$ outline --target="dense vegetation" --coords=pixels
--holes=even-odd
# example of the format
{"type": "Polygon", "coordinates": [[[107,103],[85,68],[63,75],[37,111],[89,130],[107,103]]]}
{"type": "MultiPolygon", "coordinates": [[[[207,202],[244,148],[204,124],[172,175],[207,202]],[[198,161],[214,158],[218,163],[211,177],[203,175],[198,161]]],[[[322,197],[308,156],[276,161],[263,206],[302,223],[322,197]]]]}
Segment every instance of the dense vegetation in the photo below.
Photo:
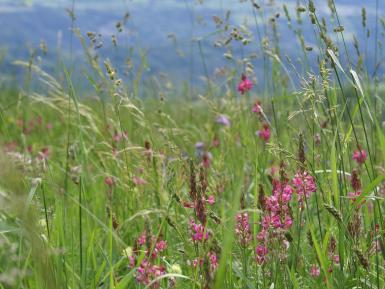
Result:
{"type": "MultiPolygon", "coordinates": [[[[230,13],[212,18],[223,38],[218,45],[226,48],[227,65],[211,73],[204,68],[209,59],[201,52],[205,86],[200,88],[175,83],[163,76],[142,81],[142,76],[147,65],[145,54],[125,71],[119,71],[109,60],[98,58],[98,34],[74,30],[74,38],[82,44],[89,67],[83,70],[83,78],[94,90],[85,92],[72,83],[79,82],[72,74],[77,63],[58,63],[58,77],[45,73],[36,58],[40,52],[33,52],[28,62],[18,60],[13,64],[25,69],[23,84],[16,88],[2,87],[0,97],[0,288],[116,288],[385,288],[385,269],[384,219],[385,173],[384,95],[382,80],[376,68],[380,66],[382,38],[380,31],[381,18],[377,16],[375,29],[366,26],[366,9],[362,10],[362,28],[374,44],[375,62],[373,68],[366,60],[365,43],[353,42],[355,54],[351,53],[333,0],[328,1],[333,25],[319,16],[316,5],[310,0],[294,7],[280,6],[281,16],[257,1],[238,4],[250,6],[256,18],[263,22],[263,28],[249,27],[261,33],[259,39],[253,40],[246,27],[230,24],[230,13]],[[303,55],[301,74],[280,48],[277,19],[283,17],[297,35],[303,55]],[[250,45],[257,43],[257,57],[263,64],[264,82],[258,84],[252,55],[239,57],[231,53],[232,45],[250,45]],[[313,26],[317,47],[307,45],[301,32],[301,23],[306,20],[313,26]],[[309,53],[317,68],[310,69],[309,53]]],[[[124,28],[124,22],[117,22],[117,33],[124,28]]]]}

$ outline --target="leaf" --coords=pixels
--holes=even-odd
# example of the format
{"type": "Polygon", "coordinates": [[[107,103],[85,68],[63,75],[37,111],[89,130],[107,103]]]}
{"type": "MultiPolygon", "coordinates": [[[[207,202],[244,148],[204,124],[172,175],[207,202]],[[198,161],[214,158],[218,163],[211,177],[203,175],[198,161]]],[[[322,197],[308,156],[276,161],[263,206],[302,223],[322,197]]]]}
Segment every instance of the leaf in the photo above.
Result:
{"type": "MultiPolygon", "coordinates": [[[[373,123],[374,121],[372,116],[368,105],[365,99],[365,98],[361,83],[357,74],[352,68],[350,71],[350,72],[359,91],[361,95],[371,121],[373,123]]],[[[359,101],[360,103],[360,100],[359,101]]]]}
{"type": "MultiPolygon", "coordinates": [[[[332,174],[331,172],[332,182],[332,188],[334,195],[334,202],[337,207],[339,207],[339,199],[340,193],[339,195],[338,180],[337,169],[336,150],[336,146],[335,146],[337,134],[335,134],[334,137],[333,143],[332,143],[330,156],[331,168],[332,174]]],[[[329,202],[331,201],[329,198],[329,202]]]]}
{"type": "Polygon", "coordinates": [[[327,52],[332,59],[334,63],[335,64],[336,64],[339,69],[344,73],[345,73],[344,68],[343,70],[342,66],[339,61],[337,57],[334,53],[333,50],[329,49],[327,49],[327,52]]]}
{"type": "Polygon", "coordinates": [[[330,288],[328,268],[327,260],[325,258],[324,254],[322,254],[322,250],[320,246],[319,245],[318,240],[317,240],[314,232],[312,226],[309,227],[314,247],[316,251],[316,253],[320,262],[320,264],[325,276],[326,276],[326,282],[327,288],[330,288]]]}
{"type": "Polygon", "coordinates": [[[28,210],[32,202],[34,196],[41,181],[40,179],[36,179],[33,183],[33,184],[29,192],[26,202],[24,212],[26,213],[28,210]]]}
{"type": "Polygon", "coordinates": [[[363,199],[373,192],[374,190],[381,182],[385,180],[385,174],[382,174],[375,178],[371,183],[367,185],[359,197],[355,200],[354,205],[357,206],[361,204],[363,199]]]}
{"type": "Polygon", "coordinates": [[[124,289],[128,288],[129,282],[132,280],[133,274],[135,271],[136,270],[131,270],[128,274],[124,276],[114,289],[124,289]]]}

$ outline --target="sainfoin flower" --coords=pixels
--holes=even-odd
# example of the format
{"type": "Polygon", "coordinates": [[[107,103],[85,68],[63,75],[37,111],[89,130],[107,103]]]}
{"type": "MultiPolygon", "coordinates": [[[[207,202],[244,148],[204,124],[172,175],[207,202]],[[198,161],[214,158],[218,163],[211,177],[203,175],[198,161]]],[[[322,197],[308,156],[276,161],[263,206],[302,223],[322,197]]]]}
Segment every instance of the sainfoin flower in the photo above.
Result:
{"type": "Polygon", "coordinates": [[[137,176],[133,176],[133,180],[132,178],[134,184],[137,186],[139,186],[147,184],[147,181],[142,178],[137,176]]]}
{"type": "Polygon", "coordinates": [[[360,149],[356,150],[353,154],[352,159],[356,161],[359,165],[361,165],[366,161],[367,157],[367,153],[366,151],[362,149],[360,149]]]}
{"type": "Polygon", "coordinates": [[[265,123],[266,124],[264,124],[262,129],[257,131],[256,133],[258,137],[262,139],[266,142],[268,142],[270,138],[271,134],[270,130],[269,125],[265,123]]]}
{"type": "Polygon", "coordinates": [[[312,265],[310,268],[310,275],[315,278],[319,277],[320,273],[320,268],[316,265],[312,265]]]}
{"type": "Polygon", "coordinates": [[[255,250],[256,256],[256,260],[258,264],[263,264],[265,262],[268,251],[267,247],[266,247],[263,245],[258,245],[255,250]]]}
{"type": "Polygon", "coordinates": [[[261,102],[259,101],[257,101],[254,105],[252,109],[252,112],[257,114],[261,115],[263,110],[262,111],[261,102]]]}
{"type": "Polygon", "coordinates": [[[303,172],[299,171],[292,180],[293,185],[295,189],[295,190],[299,197],[299,201],[302,202],[306,199],[309,198],[312,193],[316,192],[317,189],[316,186],[314,179],[307,171],[303,171],[303,172]]]}
{"type": "Polygon", "coordinates": [[[149,286],[151,284],[150,288],[158,289],[160,285],[159,282],[155,281],[158,277],[163,275],[167,272],[163,266],[156,264],[156,259],[160,253],[164,251],[167,247],[167,241],[159,239],[156,236],[152,235],[151,238],[147,238],[148,234],[144,231],[140,236],[137,241],[137,246],[133,251],[132,248],[130,254],[128,257],[130,261],[130,268],[134,268],[139,260],[140,263],[136,271],[136,281],[141,284],[149,286]],[[141,260],[139,257],[144,249],[145,257],[141,260]]]}
{"type": "Polygon", "coordinates": [[[213,252],[209,252],[208,254],[209,262],[211,270],[216,270],[216,269],[218,266],[218,260],[217,255],[213,252]]]}
{"type": "Polygon", "coordinates": [[[202,156],[202,163],[203,167],[208,168],[212,165],[211,164],[212,154],[209,152],[204,152],[202,156]]]}
{"type": "MultiPolygon", "coordinates": [[[[149,285],[153,280],[165,274],[165,268],[161,266],[152,264],[145,259],[144,259],[137,270],[136,279],[138,283],[141,283],[145,285],[149,285]]],[[[154,282],[151,286],[151,288],[155,288],[153,289],[159,288],[160,285],[159,282],[154,282]]]]}
{"type": "Polygon", "coordinates": [[[245,74],[243,74],[241,78],[241,82],[238,85],[238,91],[242,94],[243,94],[249,91],[253,88],[253,84],[251,80],[247,78],[245,74]]]}
{"type": "Polygon", "coordinates": [[[195,242],[201,242],[207,240],[209,237],[209,235],[204,226],[200,224],[195,223],[191,218],[190,223],[190,227],[192,240],[195,242]]]}
{"type": "Polygon", "coordinates": [[[215,197],[212,195],[210,195],[206,200],[206,202],[210,205],[214,205],[215,203],[215,197]]]}
{"type": "Polygon", "coordinates": [[[240,244],[243,247],[247,247],[245,246],[249,245],[252,240],[252,236],[251,234],[249,221],[249,217],[247,212],[243,213],[241,213],[237,214],[236,219],[236,227],[235,231],[238,236],[240,244]]]}
{"type": "MultiPolygon", "coordinates": [[[[256,262],[261,265],[266,262],[269,244],[273,242],[279,242],[281,246],[280,254],[288,249],[288,242],[285,242],[285,234],[291,227],[293,223],[290,206],[289,204],[292,199],[293,188],[288,183],[287,179],[281,176],[281,180],[273,179],[273,188],[272,195],[264,198],[263,216],[261,222],[261,229],[256,238],[260,242],[256,248],[256,262]]],[[[272,250],[278,249],[276,248],[272,250]]],[[[284,253],[282,255],[283,258],[284,253]]]]}
{"type": "Polygon", "coordinates": [[[42,148],[40,152],[38,154],[38,156],[37,156],[39,160],[48,160],[48,159],[50,155],[51,154],[49,148],[47,147],[43,147],[45,148],[42,148]]]}
{"type": "Polygon", "coordinates": [[[115,183],[113,178],[108,176],[106,177],[105,177],[104,181],[107,186],[112,187],[114,184],[115,183]]]}
{"type": "MultiPolygon", "coordinates": [[[[214,271],[217,269],[218,265],[218,258],[215,252],[209,251],[206,256],[207,256],[207,258],[208,264],[211,270],[214,271]]],[[[194,268],[201,267],[203,267],[205,262],[204,257],[199,257],[192,260],[192,264],[194,268]]]]}

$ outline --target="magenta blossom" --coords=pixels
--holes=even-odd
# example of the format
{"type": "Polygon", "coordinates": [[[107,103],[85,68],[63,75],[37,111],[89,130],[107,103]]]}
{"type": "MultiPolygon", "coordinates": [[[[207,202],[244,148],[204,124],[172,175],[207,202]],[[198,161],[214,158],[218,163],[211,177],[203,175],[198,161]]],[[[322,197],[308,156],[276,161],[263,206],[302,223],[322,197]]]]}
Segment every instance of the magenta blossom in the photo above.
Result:
{"type": "Polygon", "coordinates": [[[156,250],[161,251],[165,250],[167,247],[167,242],[164,240],[159,240],[161,241],[157,242],[155,246],[156,250]]]}
{"type": "Polygon", "coordinates": [[[306,171],[302,172],[299,171],[292,180],[293,185],[295,189],[295,190],[299,197],[299,201],[302,202],[306,199],[309,198],[312,193],[316,192],[317,188],[313,177],[307,172],[306,171]]]}
{"type": "Polygon", "coordinates": [[[238,85],[238,91],[242,94],[243,94],[249,91],[253,88],[253,84],[251,80],[247,78],[245,74],[243,74],[241,80],[241,81],[238,85]]]}
{"type": "Polygon", "coordinates": [[[265,123],[266,124],[264,124],[262,129],[257,131],[256,133],[258,137],[262,139],[266,142],[268,142],[270,138],[271,134],[270,130],[269,125],[265,123]]]}
{"type": "Polygon", "coordinates": [[[113,178],[108,176],[109,177],[105,177],[104,181],[107,186],[112,187],[115,183],[113,178]]]}
{"type": "Polygon", "coordinates": [[[211,195],[207,198],[206,202],[210,205],[214,205],[215,203],[215,197],[212,195],[211,195]]]}
{"type": "Polygon", "coordinates": [[[212,165],[211,164],[212,154],[209,152],[205,152],[204,154],[203,152],[202,159],[202,163],[203,167],[208,168],[212,165]]]}
{"type": "Polygon", "coordinates": [[[267,247],[266,247],[263,245],[258,245],[255,250],[256,255],[256,259],[257,263],[261,265],[262,264],[265,262],[268,251],[267,247]]]}
{"type": "Polygon", "coordinates": [[[367,152],[365,150],[359,149],[353,153],[352,159],[356,161],[359,165],[361,165],[366,161],[367,157],[367,152]]]}
{"type": "Polygon", "coordinates": [[[355,202],[357,198],[361,195],[361,191],[357,191],[353,192],[348,192],[348,196],[350,200],[351,199],[354,203],[355,202]]]}
{"type": "Polygon", "coordinates": [[[159,288],[160,285],[158,281],[154,282],[152,281],[154,280],[160,276],[164,275],[165,271],[164,267],[158,265],[154,265],[149,262],[145,259],[144,259],[137,270],[136,277],[137,282],[146,285],[152,284],[150,288],[159,288]]]}
{"type": "Polygon", "coordinates": [[[209,235],[204,226],[200,224],[195,223],[194,220],[190,220],[190,225],[192,240],[195,242],[201,242],[207,240],[209,237],[209,235]]]}
{"type": "Polygon", "coordinates": [[[339,264],[340,262],[340,260],[339,255],[334,255],[332,259],[334,260],[332,261],[336,264],[339,264]]]}
{"type": "Polygon", "coordinates": [[[208,254],[210,267],[214,272],[218,266],[218,260],[217,256],[214,252],[210,252],[208,254]]]}
{"type": "Polygon", "coordinates": [[[320,268],[316,265],[312,265],[310,268],[310,275],[315,278],[319,277],[320,275],[320,268]]]}
{"type": "Polygon", "coordinates": [[[245,246],[249,245],[252,240],[252,238],[249,221],[249,217],[247,212],[243,213],[241,213],[237,214],[236,219],[237,222],[235,231],[239,238],[239,241],[242,247],[247,247],[245,246]]]}
{"type": "Polygon", "coordinates": [[[254,105],[252,109],[252,112],[257,114],[262,115],[262,111],[263,111],[261,106],[261,102],[259,101],[257,101],[254,105]]]}

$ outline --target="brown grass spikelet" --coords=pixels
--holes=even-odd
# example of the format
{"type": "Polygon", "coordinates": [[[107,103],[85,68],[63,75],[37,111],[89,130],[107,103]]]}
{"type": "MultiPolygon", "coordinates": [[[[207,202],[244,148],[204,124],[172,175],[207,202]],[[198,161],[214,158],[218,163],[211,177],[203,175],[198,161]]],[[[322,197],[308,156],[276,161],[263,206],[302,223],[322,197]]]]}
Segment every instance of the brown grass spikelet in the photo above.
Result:
{"type": "Polygon", "coordinates": [[[356,254],[359,261],[362,266],[367,270],[369,269],[369,263],[368,259],[364,256],[363,252],[358,248],[355,248],[354,251],[355,255],[356,254]]]}

